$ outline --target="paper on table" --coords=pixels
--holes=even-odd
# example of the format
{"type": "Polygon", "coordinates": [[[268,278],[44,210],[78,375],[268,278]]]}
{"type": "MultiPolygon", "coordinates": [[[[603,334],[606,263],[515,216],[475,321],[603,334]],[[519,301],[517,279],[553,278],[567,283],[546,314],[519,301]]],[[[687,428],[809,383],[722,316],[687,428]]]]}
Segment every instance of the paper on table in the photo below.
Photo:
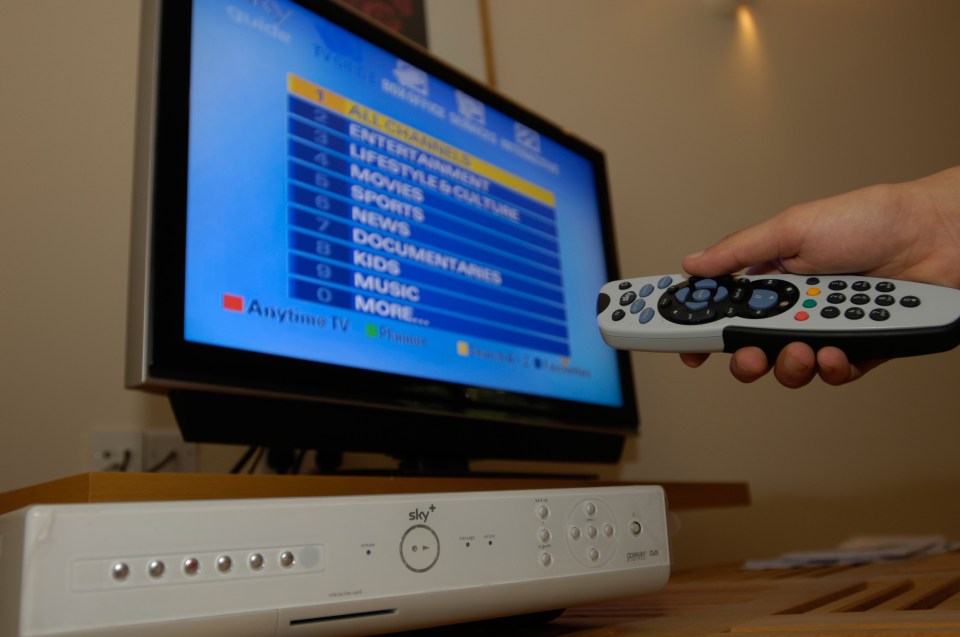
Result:
{"type": "Polygon", "coordinates": [[[957,549],[960,545],[941,536],[856,536],[845,541],[833,549],[828,550],[785,553],[776,558],[747,560],[742,568],[750,570],[795,568],[817,566],[852,565],[905,559],[957,549]]]}

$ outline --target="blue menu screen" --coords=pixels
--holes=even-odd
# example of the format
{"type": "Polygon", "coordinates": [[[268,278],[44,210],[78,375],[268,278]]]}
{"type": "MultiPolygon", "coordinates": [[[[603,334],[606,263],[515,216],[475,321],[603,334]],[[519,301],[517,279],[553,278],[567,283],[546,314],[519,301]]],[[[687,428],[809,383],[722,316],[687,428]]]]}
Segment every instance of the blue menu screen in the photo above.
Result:
{"type": "Polygon", "coordinates": [[[342,366],[616,407],[622,402],[616,354],[601,341],[595,322],[595,293],[607,279],[598,178],[592,160],[521,121],[296,4],[282,1],[202,0],[195,3],[191,67],[186,280],[184,331],[187,341],[342,366]]]}

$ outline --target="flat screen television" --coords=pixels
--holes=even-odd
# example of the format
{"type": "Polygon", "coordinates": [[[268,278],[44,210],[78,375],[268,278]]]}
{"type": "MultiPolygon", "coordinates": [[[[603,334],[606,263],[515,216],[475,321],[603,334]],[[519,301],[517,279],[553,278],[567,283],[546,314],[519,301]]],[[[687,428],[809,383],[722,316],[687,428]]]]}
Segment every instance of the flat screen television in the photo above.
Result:
{"type": "Polygon", "coordinates": [[[639,424],[629,357],[604,345],[596,327],[596,294],[603,283],[618,277],[604,158],[601,151],[342,5],[323,0],[152,0],[144,3],[133,214],[127,385],[168,394],[185,440],[318,450],[327,459],[347,451],[384,453],[415,469],[461,470],[477,459],[614,463],[639,424]]]}

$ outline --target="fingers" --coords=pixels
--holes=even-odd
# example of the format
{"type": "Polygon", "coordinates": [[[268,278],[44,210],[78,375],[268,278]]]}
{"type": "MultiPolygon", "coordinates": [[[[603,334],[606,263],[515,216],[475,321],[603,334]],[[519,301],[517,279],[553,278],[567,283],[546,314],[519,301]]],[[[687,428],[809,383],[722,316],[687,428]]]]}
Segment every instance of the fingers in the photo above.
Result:
{"type": "MultiPolygon", "coordinates": [[[[800,343],[792,343],[781,352],[774,369],[774,373],[779,382],[785,386],[793,388],[801,387],[809,383],[816,375],[816,359],[812,349],[800,343]]],[[[743,383],[752,383],[768,373],[770,368],[766,354],[758,347],[746,347],[735,352],[730,359],[730,373],[743,383]]],[[[681,362],[689,367],[698,368],[707,358],[709,354],[680,353],[681,362]]]]}
{"type": "Polygon", "coordinates": [[[691,368],[698,368],[706,361],[710,354],[690,353],[680,353],[679,355],[682,362],[687,366],[691,368]]]}
{"type": "Polygon", "coordinates": [[[715,276],[739,271],[747,267],[777,261],[780,257],[791,256],[784,254],[783,240],[790,237],[782,231],[782,221],[780,217],[775,217],[745,229],[728,236],[706,250],[685,257],[682,263],[683,270],[695,276],[715,276]]]}
{"type": "MultiPolygon", "coordinates": [[[[801,343],[792,343],[781,351],[773,368],[774,375],[782,386],[793,388],[805,387],[817,374],[816,356],[810,347],[801,343]]],[[[730,372],[741,382],[752,383],[765,375],[771,369],[766,355],[760,348],[748,347],[739,350],[732,355],[730,363],[730,372]]]]}
{"type": "Polygon", "coordinates": [[[817,368],[821,379],[831,385],[840,385],[857,380],[869,371],[882,364],[885,360],[874,360],[851,363],[847,358],[844,352],[834,347],[825,347],[817,352],[817,368]]]}
{"type": "MultiPolygon", "coordinates": [[[[857,380],[869,371],[882,364],[884,360],[863,361],[851,363],[843,351],[834,347],[825,347],[815,353],[810,347],[798,342],[789,344],[779,354],[772,368],[775,377],[780,384],[789,388],[798,388],[808,385],[818,374],[824,382],[835,386],[844,384],[857,380]]],[[[755,347],[746,347],[735,352],[730,359],[730,373],[742,383],[751,383],[765,376],[771,369],[768,359],[763,351],[755,347]]],[[[680,356],[689,367],[697,367],[706,359],[706,355],[685,354],[680,356]]]]}
{"type": "Polygon", "coordinates": [[[791,343],[781,350],[774,368],[774,375],[783,386],[790,388],[799,388],[808,384],[817,374],[817,360],[816,355],[810,346],[800,343],[791,343]]]}
{"type": "Polygon", "coordinates": [[[743,383],[750,383],[757,380],[766,374],[769,370],[769,364],[765,353],[760,349],[756,347],[746,347],[735,352],[731,358],[730,363],[730,370],[731,374],[743,383]]]}
{"type": "MultiPolygon", "coordinates": [[[[799,388],[809,384],[817,375],[829,385],[838,386],[857,380],[871,370],[882,364],[885,360],[875,360],[850,362],[843,351],[835,347],[825,347],[816,352],[806,344],[796,342],[788,345],[781,351],[772,368],[765,353],[758,347],[746,347],[737,351],[731,356],[729,364],[730,373],[742,383],[752,383],[764,376],[772,370],[777,381],[786,388],[799,388]]],[[[708,359],[709,353],[679,353],[680,359],[687,367],[698,368],[708,359]]]]}

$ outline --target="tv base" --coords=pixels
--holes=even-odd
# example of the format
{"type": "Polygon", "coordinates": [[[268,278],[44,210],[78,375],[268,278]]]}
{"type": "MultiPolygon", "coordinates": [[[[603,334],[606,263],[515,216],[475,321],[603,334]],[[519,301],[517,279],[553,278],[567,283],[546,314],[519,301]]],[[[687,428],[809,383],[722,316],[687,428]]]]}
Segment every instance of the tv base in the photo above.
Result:
{"type": "Polygon", "coordinates": [[[229,634],[235,637],[274,635],[366,635],[555,610],[574,605],[653,592],[665,585],[670,571],[664,491],[656,486],[611,487],[309,498],[286,498],[30,506],[0,517],[3,551],[0,555],[0,635],[7,637],[229,634]]]}

